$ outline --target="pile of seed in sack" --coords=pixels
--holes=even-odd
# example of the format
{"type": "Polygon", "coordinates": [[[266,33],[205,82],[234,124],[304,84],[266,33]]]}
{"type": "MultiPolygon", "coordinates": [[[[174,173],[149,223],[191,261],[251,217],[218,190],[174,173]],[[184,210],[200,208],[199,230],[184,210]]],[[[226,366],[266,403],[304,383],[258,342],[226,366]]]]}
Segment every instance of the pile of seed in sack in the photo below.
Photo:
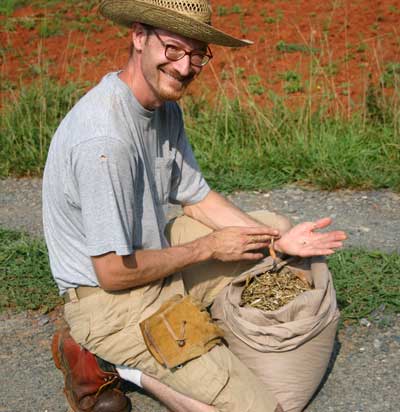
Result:
{"type": "Polygon", "coordinates": [[[248,277],[242,293],[240,306],[250,306],[265,311],[274,311],[285,305],[302,293],[311,289],[311,285],[301,279],[288,269],[277,271],[269,271],[253,277],[248,277]]]}

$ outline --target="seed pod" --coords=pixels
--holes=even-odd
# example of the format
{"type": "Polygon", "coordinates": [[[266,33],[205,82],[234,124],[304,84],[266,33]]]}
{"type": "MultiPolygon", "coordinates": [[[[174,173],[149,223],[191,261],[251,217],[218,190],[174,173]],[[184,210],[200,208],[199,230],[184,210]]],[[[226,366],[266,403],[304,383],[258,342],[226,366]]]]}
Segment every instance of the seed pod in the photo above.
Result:
{"type": "Polygon", "coordinates": [[[256,276],[251,279],[247,278],[242,294],[240,306],[250,306],[265,311],[271,311],[276,310],[288,303],[303,292],[312,289],[310,285],[299,278],[296,274],[285,268],[285,270],[281,270],[277,272],[269,271],[256,276]]]}

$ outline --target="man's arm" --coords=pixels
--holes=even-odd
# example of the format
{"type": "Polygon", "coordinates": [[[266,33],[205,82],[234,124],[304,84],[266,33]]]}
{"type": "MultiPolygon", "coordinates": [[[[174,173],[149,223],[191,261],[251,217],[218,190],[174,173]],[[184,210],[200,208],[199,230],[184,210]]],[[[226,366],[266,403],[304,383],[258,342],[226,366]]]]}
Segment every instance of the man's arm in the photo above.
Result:
{"type": "Polygon", "coordinates": [[[200,222],[213,229],[219,229],[230,226],[245,227],[259,227],[264,225],[251,217],[215,191],[210,191],[204,199],[196,204],[184,206],[183,210],[186,215],[200,222]]]}
{"type": "MultiPolygon", "coordinates": [[[[333,221],[329,218],[324,218],[313,222],[307,222],[297,225],[287,232],[282,235],[275,243],[274,248],[278,251],[290,255],[305,257],[334,254],[335,249],[342,247],[342,241],[347,238],[346,234],[342,231],[336,231],[320,233],[315,230],[327,228],[333,221]]],[[[210,192],[202,201],[192,205],[183,207],[185,214],[200,221],[211,228],[216,229],[229,226],[265,227],[262,223],[258,222],[235,206],[222,196],[215,192],[210,192]]]]}
{"type": "MultiPolygon", "coordinates": [[[[224,261],[237,261],[241,260],[256,261],[264,257],[259,250],[269,246],[271,238],[279,236],[279,231],[267,227],[253,219],[221,196],[214,192],[210,192],[202,201],[196,204],[183,207],[186,214],[215,230],[210,234],[186,244],[158,250],[138,250],[127,256],[119,256],[112,252],[91,258],[101,287],[106,290],[113,291],[126,289],[146,284],[161,279],[181,270],[190,265],[212,259],[224,261]]],[[[342,246],[342,240],[346,239],[345,233],[341,231],[322,233],[315,232],[315,230],[327,227],[332,222],[328,217],[314,222],[308,222],[297,225],[275,242],[275,248],[281,252],[302,257],[332,254],[334,250],[342,246]]]]}
{"type": "Polygon", "coordinates": [[[237,261],[241,260],[256,261],[264,257],[259,250],[268,246],[271,238],[278,231],[262,227],[228,227],[217,230],[205,236],[183,245],[157,250],[138,250],[128,256],[120,256],[112,252],[91,258],[101,287],[108,291],[114,291],[126,289],[146,284],[165,277],[181,270],[190,265],[212,259],[223,261],[237,261]]]}

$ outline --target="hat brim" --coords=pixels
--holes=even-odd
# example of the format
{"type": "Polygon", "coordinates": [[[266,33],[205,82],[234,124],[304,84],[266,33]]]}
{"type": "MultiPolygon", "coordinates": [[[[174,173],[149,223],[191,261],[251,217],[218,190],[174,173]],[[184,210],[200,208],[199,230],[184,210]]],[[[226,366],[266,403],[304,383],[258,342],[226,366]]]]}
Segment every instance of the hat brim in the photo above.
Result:
{"type": "Polygon", "coordinates": [[[178,34],[188,38],[198,40],[207,44],[213,44],[230,47],[241,47],[253,44],[253,42],[243,39],[239,39],[229,35],[209,25],[181,13],[137,0],[121,0],[117,1],[111,0],[103,0],[99,7],[99,12],[105,17],[117,23],[130,28],[134,22],[138,22],[146,24],[178,34]]]}

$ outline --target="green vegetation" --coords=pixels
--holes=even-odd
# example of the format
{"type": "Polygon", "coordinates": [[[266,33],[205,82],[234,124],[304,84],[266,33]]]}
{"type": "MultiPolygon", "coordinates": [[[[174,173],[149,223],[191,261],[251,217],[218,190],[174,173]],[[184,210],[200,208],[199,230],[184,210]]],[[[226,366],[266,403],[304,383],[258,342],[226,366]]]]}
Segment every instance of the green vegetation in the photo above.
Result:
{"type": "Polygon", "coordinates": [[[396,254],[387,254],[379,252],[367,252],[360,250],[345,250],[333,255],[329,259],[329,265],[333,274],[338,303],[342,313],[342,319],[359,319],[367,316],[374,310],[383,304],[390,310],[400,312],[400,255],[396,254]]]}
{"type": "Polygon", "coordinates": [[[276,18],[275,18],[271,16],[267,16],[264,18],[264,22],[268,24],[272,24],[276,23],[276,18]]]}
{"type": "MultiPolygon", "coordinates": [[[[342,320],[354,320],[365,317],[382,304],[386,305],[389,310],[400,311],[400,256],[396,254],[388,254],[377,252],[367,252],[360,250],[343,250],[329,258],[329,265],[334,275],[334,282],[337,293],[338,304],[342,312],[342,320]]],[[[0,228],[0,313],[5,310],[10,309],[18,311],[29,309],[47,312],[62,302],[57,289],[50,273],[46,248],[43,241],[31,238],[21,233],[0,228]]]]}
{"type": "Polygon", "coordinates": [[[320,52],[320,50],[316,48],[313,48],[305,44],[291,43],[286,43],[285,41],[281,40],[276,45],[276,49],[281,52],[286,53],[293,53],[298,52],[307,53],[311,53],[315,54],[320,52]]]}
{"type": "Polygon", "coordinates": [[[39,36],[42,38],[47,38],[55,35],[59,35],[62,34],[61,27],[61,21],[58,19],[51,20],[46,18],[41,21],[41,23],[39,27],[39,36]]]}
{"type": "Polygon", "coordinates": [[[26,0],[1,0],[0,7],[0,15],[11,16],[14,11],[19,7],[21,7],[27,4],[29,2],[26,0]]]}
{"type": "Polygon", "coordinates": [[[248,89],[250,94],[256,95],[260,95],[264,94],[265,90],[264,85],[263,87],[261,79],[259,75],[249,75],[248,78],[248,89]]]}
{"type": "Polygon", "coordinates": [[[32,30],[35,28],[36,24],[35,19],[30,17],[24,17],[19,19],[19,24],[26,29],[31,30],[32,30]]]}
{"type": "Polygon", "coordinates": [[[284,81],[284,91],[289,94],[294,93],[301,92],[305,91],[302,82],[301,75],[299,74],[295,71],[290,70],[283,73],[282,73],[281,77],[284,81]]]}
{"type": "Polygon", "coordinates": [[[51,276],[49,267],[46,247],[43,241],[31,238],[21,233],[0,228],[0,313],[6,309],[13,309],[19,311],[29,309],[38,309],[45,313],[54,308],[56,305],[61,303],[55,284],[51,276]]]}
{"type": "Polygon", "coordinates": [[[306,184],[323,189],[332,190],[340,188],[390,188],[396,191],[400,191],[400,141],[399,106],[388,102],[384,105],[378,96],[371,97],[365,110],[346,119],[339,115],[327,115],[327,108],[321,105],[319,110],[312,112],[307,105],[297,110],[288,110],[284,98],[271,95],[275,105],[271,108],[261,108],[252,102],[250,93],[245,105],[238,99],[231,101],[221,97],[214,110],[208,109],[207,103],[187,102],[185,106],[187,130],[203,171],[212,187],[227,192],[238,189],[244,190],[267,189],[290,183],[306,184]]]}
{"type": "MultiPolygon", "coordinates": [[[[400,108],[396,93],[393,97],[384,99],[377,88],[369,87],[364,109],[347,119],[339,114],[328,114],[329,107],[322,102],[317,110],[312,111],[310,102],[314,98],[304,93],[305,104],[297,110],[287,108],[285,97],[269,96],[273,103],[272,107],[261,107],[254,102],[253,97],[265,93],[259,76],[248,76],[248,92],[239,99],[230,100],[221,94],[212,108],[207,101],[185,99],[183,103],[188,134],[191,140],[202,168],[209,182],[215,189],[223,191],[265,189],[291,183],[305,184],[324,189],[353,188],[372,189],[387,188],[400,192],[400,108]]],[[[71,106],[83,92],[83,86],[71,83],[62,87],[51,80],[40,78],[29,86],[21,86],[9,93],[20,91],[20,95],[13,95],[11,102],[5,104],[0,119],[0,176],[15,175],[40,175],[43,169],[50,140],[57,126],[71,106]]],[[[300,80],[292,72],[287,78],[288,88],[286,93],[290,93],[300,80]]],[[[244,76],[243,69],[235,75],[244,76]]]]}
{"type": "Polygon", "coordinates": [[[281,22],[283,18],[284,15],[282,10],[280,9],[276,9],[274,12],[274,16],[270,15],[268,15],[268,11],[265,9],[263,9],[260,14],[263,18],[263,21],[268,24],[272,24],[281,22]]]}
{"type": "Polygon", "coordinates": [[[224,16],[228,15],[229,12],[227,7],[219,5],[218,4],[216,12],[218,16],[224,16]]]}
{"type": "Polygon", "coordinates": [[[218,16],[226,16],[232,14],[241,14],[244,12],[239,4],[235,4],[230,8],[224,6],[218,5],[217,8],[216,12],[218,16]]]}
{"type": "Polygon", "coordinates": [[[385,69],[382,75],[380,80],[383,87],[389,88],[400,87],[400,62],[390,62],[385,65],[385,69]]]}
{"type": "MultiPolygon", "coordinates": [[[[29,86],[20,85],[18,90],[19,94],[13,94],[11,99],[2,110],[0,118],[0,163],[0,176],[5,176],[10,174],[21,175],[40,174],[43,168],[51,138],[56,128],[71,106],[83,92],[83,86],[72,83],[62,86],[41,75],[38,81],[29,86]]],[[[41,71],[32,74],[42,75],[41,71]]],[[[36,66],[32,66],[33,71],[36,66]]],[[[37,67],[38,71],[42,67],[37,67]]]]}
{"type": "Polygon", "coordinates": [[[232,6],[231,11],[234,14],[240,14],[242,13],[242,9],[240,5],[238,4],[236,4],[232,6]]]}
{"type": "Polygon", "coordinates": [[[365,53],[363,52],[367,51],[368,47],[366,43],[361,43],[356,47],[356,51],[359,53],[365,53]]]}
{"type": "Polygon", "coordinates": [[[329,62],[326,66],[322,66],[322,68],[327,76],[334,76],[339,73],[339,63],[337,62],[329,62]]]}
{"type": "Polygon", "coordinates": [[[238,78],[244,78],[245,76],[245,69],[239,66],[235,70],[235,76],[238,78]]]}

